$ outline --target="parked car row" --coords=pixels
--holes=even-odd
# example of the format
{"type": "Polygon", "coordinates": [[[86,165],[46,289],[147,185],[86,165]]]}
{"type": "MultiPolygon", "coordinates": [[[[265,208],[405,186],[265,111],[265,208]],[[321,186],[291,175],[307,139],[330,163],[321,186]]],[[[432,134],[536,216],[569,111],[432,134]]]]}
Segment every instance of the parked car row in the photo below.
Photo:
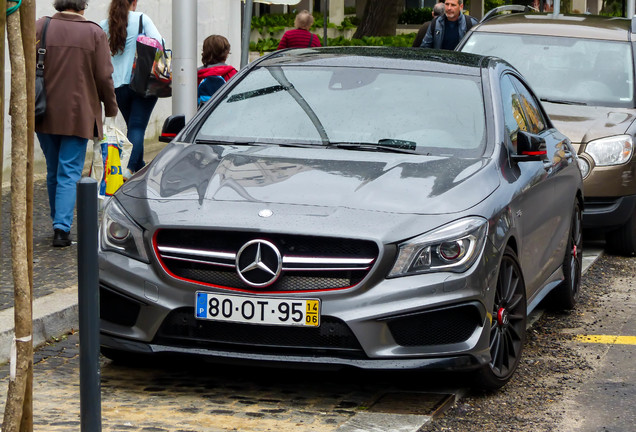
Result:
{"type": "Polygon", "coordinates": [[[580,70],[554,60],[580,49],[588,53],[617,52],[626,58],[632,53],[617,35],[626,28],[621,20],[563,19],[563,29],[540,14],[497,16],[473,27],[456,52],[402,48],[342,47],[277,51],[252,63],[220,90],[184,127],[183,116],[166,120],[165,132],[177,135],[149,165],[124,184],[105,208],[100,233],[101,346],[103,354],[117,361],[165,353],[204,355],[214,360],[272,365],[297,364],[307,367],[353,367],[369,369],[434,369],[472,372],[475,387],[498,389],[512,377],[523,352],[527,316],[541,301],[555,308],[574,308],[580,289],[583,226],[629,211],[621,226],[605,225],[611,245],[629,254],[632,239],[622,238],[633,217],[632,166],[633,66],[612,65],[629,73],[614,99],[573,76],[580,70]],[[566,84],[584,89],[554,92],[558,67],[568,78],[566,84]],[[615,36],[580,41],[586,25],[615,36]],[[558,38],[541,38],[546,31],[560,32],[558,38]]]}

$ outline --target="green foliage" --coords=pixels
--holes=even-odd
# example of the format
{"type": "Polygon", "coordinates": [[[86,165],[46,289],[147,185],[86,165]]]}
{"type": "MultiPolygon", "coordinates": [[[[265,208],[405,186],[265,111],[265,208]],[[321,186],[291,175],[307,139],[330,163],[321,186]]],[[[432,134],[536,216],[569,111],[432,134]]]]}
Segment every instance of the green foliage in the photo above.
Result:
{"type": "Polygon", "coordinates": [[[272,28],[278,28],[293,27],[296,14],[290,13],[285,14],[268,14],[260,16],[253,16],[251,23],[251,28],[262,32],[267,31],[273,32],[272,28]]]}
{"type": "Polygon", "coordinates": [[[599,13],[599,14],[604,16],[621,17],[623,16],[622,6],[622,2],[618,1],[608,1],[604,2],[604,6],[599,13]]]}
{"type": "Polygon", "coordinates": [[[487,12],[497,7],[513,3],[509,0],[484,0],[484,11],[487,12]]]}
{"type": "MultiPolygon", "coordinates": [[[[383,46],[406,47],[411,47],[417,33],[411,33],[394,36],[370,36],[359,39],[347,39],[342,36],[328,39],[328,46],[383,46]]],[[[280,40],[273,38],[259,39],[257,43],[250,43],[250,50],[262,53],[276,50],[280,40]]],[[[324,39],[319,37],[323,46],[324,44],[324,39]]]]}
{"type": "Polygon", "coordinates": [[[355,14],[356,14],[356,7],[354,6],[344,7],[344,13],[348,15],[355,14]]]}
{"type": "Polygon", "coordinates": [[[257,51],[261,53],[266,52],[272,51],[276,50],[280,41],[279,39],[271,38],[272,37],[265,39],[260,39],[255,43],[250,41],[250,51],[257,51]]]}
{"type": "Polygon", "coordinates": [[[432,8],[415,8],[406,10],[398,17],[398,24],[421,24],[432,19],[432,8]]]}

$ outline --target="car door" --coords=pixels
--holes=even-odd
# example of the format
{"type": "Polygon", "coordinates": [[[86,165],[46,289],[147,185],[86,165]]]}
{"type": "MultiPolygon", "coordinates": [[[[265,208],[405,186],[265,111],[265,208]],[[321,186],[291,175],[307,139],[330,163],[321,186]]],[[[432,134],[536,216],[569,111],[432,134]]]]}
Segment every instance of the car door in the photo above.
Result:
{"type": "MultiPolygon", "coordinates": [[[[511,202],[512,210],[515,219],[514,223],[520,236],[519,255],[529,300],[558,267],[561,261],[555,261],[555,248],[561,241],[559,230],[560,213],[562,204],[555,192],[555,180],[561,167],[555,166],[554,159],[556,144],[553,131],[547,128],[545,119],[536,99],[515,75],[508,73],[501,75],[501,89],[505,128],[505,136],[510,154],[516,153],[517,134],[522,131],[537,135],[546,140],[547,158],[543,161],[519,162],[510,161],[512,172],[516,172],[516,195],[511,202]]],[[[561,254],[564,247],[560,246],[561,254]]]]}

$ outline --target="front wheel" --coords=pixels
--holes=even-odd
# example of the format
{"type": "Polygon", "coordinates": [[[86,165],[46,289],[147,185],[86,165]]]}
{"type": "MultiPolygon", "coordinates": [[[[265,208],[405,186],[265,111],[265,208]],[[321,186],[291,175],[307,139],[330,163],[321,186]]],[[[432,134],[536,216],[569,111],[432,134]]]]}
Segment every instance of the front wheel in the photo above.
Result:
{"type": "Polygon", "coordinates": [[[497,283],[491,319],[490,340],[489,348],[491,357],[490,362],[476,373],[476,383],[478,387],[488,390],[494,390],[500,388],[508,382],[514,373],[520,361],[525,337],[527,316],[525,286],[516,254],[510,247],[506,248],[499,267],[497,283]]]}
{"type": "Polygon", "coordinates": [[[579,296],[581,279],[582,265],[582,214],[580,206],[577,200],[574,206],[570,230],[567,247],[563,262],[564,281],[553,291],[552,306],[557,308],[569,310],[574,308],[579,296]]]}

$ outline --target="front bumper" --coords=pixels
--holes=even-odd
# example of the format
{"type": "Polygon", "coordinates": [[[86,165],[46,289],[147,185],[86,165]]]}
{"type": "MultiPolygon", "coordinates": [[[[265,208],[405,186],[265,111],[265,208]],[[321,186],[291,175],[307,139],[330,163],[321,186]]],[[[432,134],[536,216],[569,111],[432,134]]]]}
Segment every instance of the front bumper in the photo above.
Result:
{"type": "Polygon", "coordinates": [[[583,229],[596,229],[609,230],[623,226],[636,210],[636,195],[629,195],[629,196],[606,198],[588,197],[587,195],[584,200],[583,225],[583,229]]]}
{"type": "MultiPolygon", "coordinates": [[[[112,252],[101,252],[100,257],[101,345],[112,349],[140,353],[187,353],[205,356],[221,362],[237,360],[275,364],[296,363],[311,367],[321,365],[370,369],[420,369],[467,370],[477,368],[489,362],[490,314],[496,282],[496,259],[480,260],[468,271],[462,274],[435,273],[381,280],[365,287],[364,283],[354,288],[324,292],[300,292],[286,293],[281,297],[321,298],[323,324],[317,329],[220,323],[215,321],[199,320],[194,317],[195,295],[197,290],[228,292],[214,287],[204,287],[170,277],[158,267],[136,261],[112,252]]],[[[276,293],[262,296],[276,297],[276,293]]]]}
{"type": "Polygon", "coordinates": [[[198,348],[187,348],[146,343],[122,339],[102,333],[100,337],[100,345],[120,351],[126,351],[136,354],[177,354],[201,356],[216,362],[235,365],[239,364],[254,365],[270,367],[286,367],[294,365],[310,369],[339,369],[350,367],[371,370],[415,370],[419,369],[451,371],[468,371],[478,369],[489,362],[490,356],[488,350],[481,353],[434,358],[396,359],[351,359],[322,355],[308,356],[278,355],[258,353],[248,353],[237,351],[217,350],[198,348]]]}

